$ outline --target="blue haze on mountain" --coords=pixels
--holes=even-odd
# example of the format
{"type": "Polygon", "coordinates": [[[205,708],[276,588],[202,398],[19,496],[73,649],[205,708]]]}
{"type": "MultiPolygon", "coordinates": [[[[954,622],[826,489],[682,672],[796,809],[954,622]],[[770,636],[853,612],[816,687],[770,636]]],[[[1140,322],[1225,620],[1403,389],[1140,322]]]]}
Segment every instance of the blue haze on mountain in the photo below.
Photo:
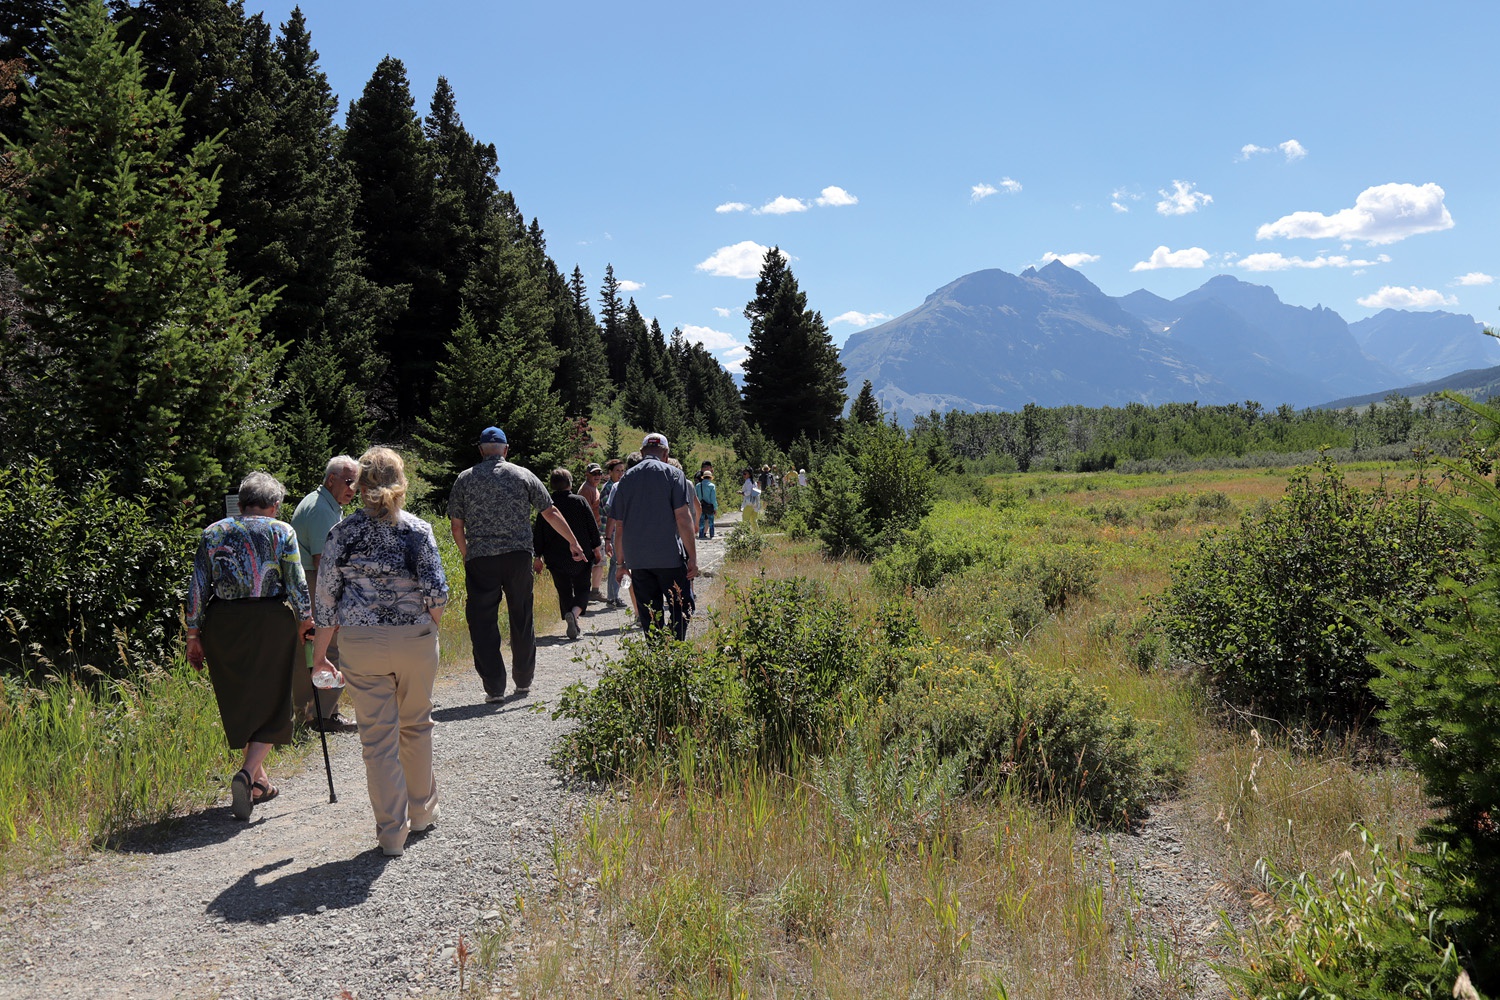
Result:
{"type": "Polygon", "coordinates": [[[1350,331],[1366,353],[1413,380],[1423,381],[1441,378],[1455,372],[1500,365],[1500,340],[1484,335],[1484,327],[1471,316],[1438,311],[1427,312],[1387,309],[1372,317],[1349,324],[1350,331]]]}
{"type": "MultiPolygon", "coordinates": [[[[1409,368],[1424,352],[1410,341],[1457,343],[1464,339],[1457,323],[1422,330],[1433,314],[1410,314],[1412,326],[1391,319],[1371,329],[1366,338],[1376,349],[1366,351],[1338,313],[1320,306],[1310,309],[1282,303],[1272,289],[1222,274],[1173,301],[1142,290],[1117,298],[1108,296],[1079,272],[1055,261],[1040,269],[1029,268],[1018,276],[995,268],[966,275],[932,293],[920,306],[880,326],[851,335],[840,353],[851,388],[869,378],[885,410],[904,421],[933,410],[1018,410],[1029,402],[1044,406],[1182,402],[1217,404],[1254,400],[1272,408],[1285,402],[1300,408],[1354,394],[1389,390],[1412,381],[1409,368]]],[[[1428,364],[1451,371],[1474,366],[1456,346],[1428,364]]]]}

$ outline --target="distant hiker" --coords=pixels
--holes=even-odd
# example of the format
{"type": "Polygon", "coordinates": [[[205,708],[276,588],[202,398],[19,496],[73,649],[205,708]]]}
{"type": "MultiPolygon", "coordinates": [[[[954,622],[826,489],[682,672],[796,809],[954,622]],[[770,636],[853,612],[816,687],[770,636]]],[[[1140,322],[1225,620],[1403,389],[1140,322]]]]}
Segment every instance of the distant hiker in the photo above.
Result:
{"type": "Polygon", "coordinates": [[[808,485],[807,473],[805,469],[799,468],[796,473],[797,477],[797,485],[800,487],[804,487],[808,485]]]}
{"type": "Polygon", "coordinates": [[[286,491],[271,475],[259,471],[248,474],[238,486],[239,514],[215,522],[203,530],[195,557],[187,604],[187,658],[196,670],[208,669],[229,747],[244,750],[241,768],[231,780],[232,812],[237,819],[248,819],[256,803],[268,801],[278,794],[263,766],[271,746],[289,744],[293,734],[291,670],[303,636],[312,632],[312,609],[294,529],[276,517],[286,491]]]}
{"type": "Polygon", "coordinates": [[[711,469],[706,469],[701,472],[701,477],[695,488],[696,493],[699,499],[702,512],[698,527],[698,537],[702,539],[715,537],[715,521],[717,493],[711,469]]]}
{"type": "Polygon", "coordinates": [[[748,508],[758,510],[758,502],[761,492],[756,485],[751,470],[745,469],[743,473],[743,479],[741,488],[742,496],[742,511],[748,508]]]}
{"type": "Polygon", "coordinates": [[[763,465],[761,471],[757,484],[758,488],[762,495],[770,491],[775,480],[775,475],[769,465],[763,465]]]}
{"type": "Polygon", "coordinates": [[[467,592],[465,610],[476,670],[483,683],[487,703],[501,702],[505,696],[506,668],[502,653],[498,616],[502,595],[507,607],[512,656],[511,673],[516,695],[528,695],[535,669],[532,567],[532,510],[539,511],[569,543],[573,561],[584,562],[587,558],[562,514],[556,510],[544,486],[531,471],[507,461],[508,441],[500,427],[486,427],[478,439],[482,461],[458,475],[450,495],[448,512],[452,534],[464,563],[467,592]]]}
{"type": "MultiPolygon", "coordinates": [[[[604,469],[598,463],[589,463],[585,469],[583,482],[577,492],[589,504],[596,527],[599,527],[601,515],[601,500],[599,487],[606,481],[604,469]]],[[[603,559],[593,562],[590,591],[590,599],[601,603],[605,601],[605,596],[600,589],[605,568],[603,559]]]]}
{"type": "MultiPolygon", "coordinates": [[[[338,455],[328,461],[322,483],[297,505],[290,522],[297,535],[303,569],[309,592],[315,594],[321,556],[328,533],[343,517],[343,507],[353,500],[359,468],[358,461],[349,455],[338,455]]],[[[302,651],[298,649],[291,673],[294,711],[298,720],[311,724],[316,713],[321,714],[323,729],[330,731],[352,731],[358,727],[339,714],[338,708],[342,687],[327,689],[315,693],[302,651]]],[[[341,663],[336,635],[330,643],[328,658],[335,665],[341,663]]]]}
{"type": "Polygon", "coordinates": [[[385,856],[402,856],[409,833],[423,833],[439,819],[438,794],[432,751],[432,691],[439,660],[439,623],[450,592],[431,525],[403,509],[408,486],[401,457],[389,448],[373,447],[360,457],[357,484],[363,508],[336,524],[328,536],[315,602],[317,625],[315,668],[339,673],[327,656],[336,629],[342,640],[342,674],[354,701],[378,843],[385,856]]]}
{"type": "Polygon", "coordinates": [[[561,618],[566,622],[568,639],[577,639],[581,633],[580,620],[587,610],[592,569],[602,561],[602,542],[596,518],[584,496],[571,492],[572,476],[568,470],[559,468],[550,473],[551,499],[556,510],[561,512],[578,543],[582,545],[588,557],[586,562],[580,563],[573,559],[568,541],[557,532],[543,515],[538,514],[533,525],[534,572],[540,573],[544,565],[549,570],[558,595],[561,618]]]}
{"type": "MultiPolygon", "coordinates": [[[[701,500],[690,485],[688,495],[691,523],[696,527],[701,520],[701,500]]],[[[667,464],[681,472],[686,476],[686,471],[678,459],[671,457],[666,459],[667,464]]]]}
{"type": "Polygon", "coordinates": [[[605,464],[607,480],[600,490],[600,530],[604,537],[604,552],[609,557],[605,581],[606,590],[605,605],[612,607],[624,607],[624,602],[620,597],[620,584],[616,577],[617,563],[614,553],[612,541],[609,536],[609,517],[612,495],[625,470],[625,460],[618,458],[611,458],[605,464]]]}
{"type": "Polygon", "coordinates": [[[669,442],[661,433],[646,434],[641,447],[642,461],[625,473],[611,502],[611,525],[621,564],[618,574],[630,573],[640,624],[649,636],[662,627],[664,609],[670,616],[672,634],[679,640],[685,639],[692,608],[690,582],[698,573],[689,488],[684,473],[668,464],[669,442]]]}

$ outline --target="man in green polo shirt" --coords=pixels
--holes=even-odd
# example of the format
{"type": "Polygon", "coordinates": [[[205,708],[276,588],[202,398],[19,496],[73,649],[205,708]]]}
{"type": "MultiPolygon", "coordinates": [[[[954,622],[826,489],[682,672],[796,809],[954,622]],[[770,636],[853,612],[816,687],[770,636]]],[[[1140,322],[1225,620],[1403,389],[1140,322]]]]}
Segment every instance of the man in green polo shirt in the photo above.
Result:
{"type": "MultiPolygon", "coordinates": [[[[290,522],[296,533],[304,572],[310,593],[315,595],[321,554],[330,529],[343,518],[343,507],[353,499],[359,471],[358,460],[346,455],[338,455],[328,462],[322,484],[298,504],[290,522]]],[[[306,665],[298,661],[293,670],[293,703],[301,721],[312,722],[314,713],[314,691],[306,665]]],[[[331,731],[352,731],[358,727],[343,718],[337,710],[341,688],[324,689],[316,697],[324,719],[324,729],[331,731]]],[[[329,660],[338,664],[337,636],[327,651],[329,660]]]]}

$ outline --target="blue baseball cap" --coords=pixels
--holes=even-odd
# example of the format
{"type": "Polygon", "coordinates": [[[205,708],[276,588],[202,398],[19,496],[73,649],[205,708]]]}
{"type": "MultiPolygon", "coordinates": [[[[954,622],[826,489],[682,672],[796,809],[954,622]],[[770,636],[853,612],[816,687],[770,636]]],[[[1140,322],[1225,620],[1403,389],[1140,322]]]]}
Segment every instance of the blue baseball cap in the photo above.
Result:
{"type": "Polygon", "coordinates": [[[496,426],[491,426],[486,428],[482,431],[478,442],[482,444],[489,443],[497,443],[508,444],[507,438],[503,430],[496,426]]]}

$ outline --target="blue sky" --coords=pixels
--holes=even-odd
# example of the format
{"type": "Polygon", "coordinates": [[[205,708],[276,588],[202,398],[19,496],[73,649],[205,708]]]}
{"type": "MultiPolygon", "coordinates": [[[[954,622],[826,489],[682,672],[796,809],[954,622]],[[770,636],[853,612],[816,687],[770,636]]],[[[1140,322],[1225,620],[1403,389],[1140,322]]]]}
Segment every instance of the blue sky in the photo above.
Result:
{"type": "MultiPolygon", "coordinates": [[[[579,264],[595,295],[608,262],[644,314],[705,343],[731,365],[744,354],[744,315],[764,248],[777,245],[836,340],[918,306],[931,291],[967,273],[995,266],[1015,273],[1059,256],[1113,296],[1144,288],[1171,299],[1222,273],[1274,288],[1287,303],[1328,306],[1353,322],[1387,307],[1450,310],[1500,326],[1500,153],[1493,46],[1500,29],[1500,7],[1491,0],[1428,3],[1263,0],[1252,4],[1136,2],[1014,3],[654,3],[306,0],[301,5],[331,83],[346,108],[386,53],[403,60],[422,114],[440,74],[452,83],[468,130],[499,148],[501,183],[545,230],[550,254],[566,273],[579,264]]],[[[293,7],[246,2],[277,26],[293,7]]]]}

